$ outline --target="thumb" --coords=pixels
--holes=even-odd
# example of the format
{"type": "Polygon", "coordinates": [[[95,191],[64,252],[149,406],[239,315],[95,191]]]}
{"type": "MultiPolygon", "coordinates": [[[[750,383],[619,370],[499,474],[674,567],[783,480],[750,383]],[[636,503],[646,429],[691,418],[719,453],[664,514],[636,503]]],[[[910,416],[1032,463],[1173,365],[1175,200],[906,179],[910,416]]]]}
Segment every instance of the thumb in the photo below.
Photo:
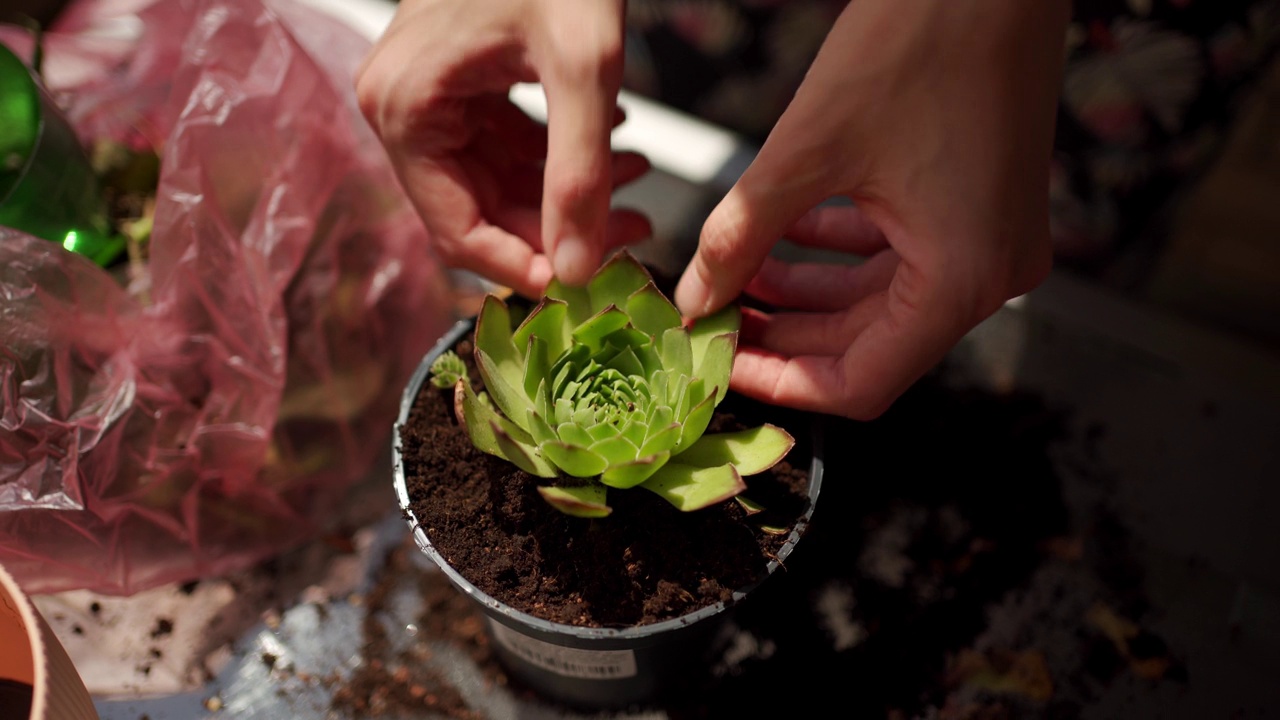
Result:
{"type": "Polygon", "coordinates": [[[814,170],[815,165],[805,166],[797,160],[800,153],[794,153],[795,148],[779,148],[777,143],[767,142],[750,167],[710,214],[702,229],[694,257],[677,285],[674,300],[683,314],[691,318],[702,317],[718,310],[733,300],[757,273],[779,238],[809,210],[823,200],[824,182],[814,170]]]}

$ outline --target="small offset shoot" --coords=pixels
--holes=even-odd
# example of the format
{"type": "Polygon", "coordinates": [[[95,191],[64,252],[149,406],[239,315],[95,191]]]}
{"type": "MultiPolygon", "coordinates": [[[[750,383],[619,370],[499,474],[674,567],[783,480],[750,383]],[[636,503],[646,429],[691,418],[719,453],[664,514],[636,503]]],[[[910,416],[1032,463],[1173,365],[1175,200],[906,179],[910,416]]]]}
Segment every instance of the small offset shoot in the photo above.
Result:
{"type": "Polygon", "coordinates": [[[466,364],[454,351],[450,350],[441,354],[430,366],[430,382],[436,387],[444,389],[454,387],[462,379],[467,378],[466,364]]]}
{"type": "Polygon", "coordinates": [[[553,279],[540,303],[516,327],[509,307],[495,295],[486,297],[475,328],[475,360],[488,398],[481,399],[473,390],[460,357],[446,352],[431,367],[433,385],[455,388],[455,413],[477,449],[505,459],[529,473],[553,481],[539,488],[542,497],[563,513],[596,519],[609,515],[608,493],[640,487],[655,493],[680,510],[694,511],[737,497],[747,487],[741,478],[768,470],[785,457],[796,441],[784,430],[770,424],[738,432],[705,434],[715,409],[726,394],[737,346],[740,312],[731,306],[686,328],[676,307],[658,290],[647,270],[624,250],[606,262],[584,286],[569,286],[553,279]]]}

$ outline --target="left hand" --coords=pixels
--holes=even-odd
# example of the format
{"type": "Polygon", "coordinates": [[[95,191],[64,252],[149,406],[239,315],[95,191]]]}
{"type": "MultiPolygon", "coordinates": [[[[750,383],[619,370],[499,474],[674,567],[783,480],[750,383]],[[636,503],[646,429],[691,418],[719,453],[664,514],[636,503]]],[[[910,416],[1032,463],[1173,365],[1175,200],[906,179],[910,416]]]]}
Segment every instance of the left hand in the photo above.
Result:
{"type": "Polygon", "coordinates": [[[644,174],[650,166],[639,154],[611,152],[610,133],[623,116],[616,105],[623,60],[623,0],[402,0],[391,24],[371,52],[358,75],[357,92],[362,110],[386,148],[403,186],[432,234],[433,247],[446,265],[473,271],[533,299],[539,297],[554,272],[567,283],[585,283],[609,248],[636,242],[651,234],[647,218],[634,211],[610,209],[611,190],[644,174]],[[523,82],[541,82],[547,98],[549,123],[544,127],[526,115],[507,97],[512,85],[523,82]]]}

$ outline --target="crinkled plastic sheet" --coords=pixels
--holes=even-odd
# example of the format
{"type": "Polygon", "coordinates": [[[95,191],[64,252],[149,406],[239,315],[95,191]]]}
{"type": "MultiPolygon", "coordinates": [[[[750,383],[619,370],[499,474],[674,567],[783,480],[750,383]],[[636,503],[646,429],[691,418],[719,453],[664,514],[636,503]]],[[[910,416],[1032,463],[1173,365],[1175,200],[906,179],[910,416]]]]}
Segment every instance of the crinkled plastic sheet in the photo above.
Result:
{"type": "MultiPolygon", "coordinates": [[[[45,39],[46,78],[84,140],[106,138],[159,149],[163,160],[148,273],[128,283],[52,243],[0,228],[0,560],[31,593],[83,589],[120,595],[237,568],[299,542],[341,515],[344,493],[384,457],[399,392],[418,360],[454,318],[449,284],[378,143],[357,110],[351,79],[369,44],[331,18],[283,1],[92,0],[73,4],[45,39]]],[[[0,39],[22,52],[20,34],[10,28],[0,39]]]]}

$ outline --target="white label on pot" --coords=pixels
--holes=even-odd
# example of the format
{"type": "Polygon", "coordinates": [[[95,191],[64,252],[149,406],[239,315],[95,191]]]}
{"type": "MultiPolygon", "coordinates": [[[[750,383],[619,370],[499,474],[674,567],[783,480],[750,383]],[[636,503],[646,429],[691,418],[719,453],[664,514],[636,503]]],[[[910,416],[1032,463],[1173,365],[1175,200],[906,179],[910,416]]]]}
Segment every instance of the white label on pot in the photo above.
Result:
{"type": "Polygon", "coordinates": [[[593,679],[620,679],[632,677],[638,674],[633,650],[587,650],[562,647],[523,635],[492,619],[487,617],[492,633],[496,641],[513,654],[536,666],[566,677],[593,679]]]}

